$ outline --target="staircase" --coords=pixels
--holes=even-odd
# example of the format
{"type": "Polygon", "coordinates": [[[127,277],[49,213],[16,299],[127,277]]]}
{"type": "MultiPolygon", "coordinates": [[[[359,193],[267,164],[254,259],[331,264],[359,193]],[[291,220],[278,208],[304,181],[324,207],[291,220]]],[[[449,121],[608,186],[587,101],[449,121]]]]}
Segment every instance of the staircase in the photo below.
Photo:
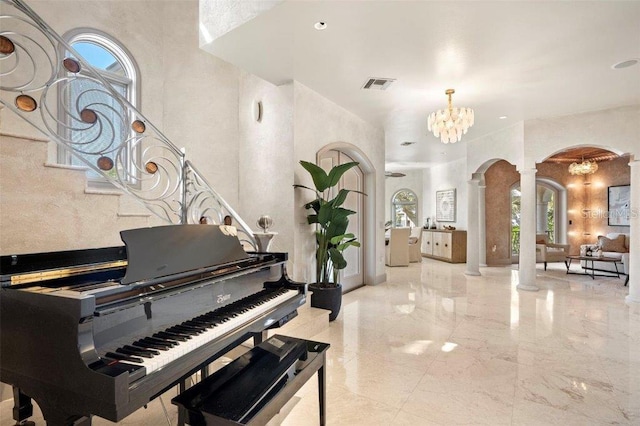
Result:
{"type": "Polygon", "coordinates": [[[98,191],[87,189],[86,169],[47,163],[47,140],[11,136],[0,133],[0,188],[24,188],[24,191],[2,191],[2,205],[12,207],[0,209],[0,222],[12,226],[4,226],[0,241],[2,253],[20,253],[28,246],[30,252],[41,252],[122,245],[119,235],[120,230],[164,224],[161,220],[120,191],[98,191]],[[16,211],[20,211],[24,220],[14,221],[16,211]],[[74,223],[73,227],[55,225],[74,223]]]}

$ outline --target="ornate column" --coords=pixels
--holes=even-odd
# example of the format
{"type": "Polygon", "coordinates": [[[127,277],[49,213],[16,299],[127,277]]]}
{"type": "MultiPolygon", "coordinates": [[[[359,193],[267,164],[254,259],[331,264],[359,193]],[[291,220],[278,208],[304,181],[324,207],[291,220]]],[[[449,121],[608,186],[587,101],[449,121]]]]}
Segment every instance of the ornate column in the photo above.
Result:
{"type": "Polygon", "coordinates": [[[468,220],[467,243],[467,257],[465,275],[476,276],[481,275],[479,269],[479,257],[478,248],[480,243],[479,232],[479,216],[477,212],[479,197],[479,180],[475,177],[468,181],[468,220]]]}
{"type": "Polygon", "coordinates": [[[629,292],[624,301],[637,312],[640,313],[640,160],[635,159],[629,163],[631,171],[630,176],[631,187],[630,214],[630,259],[628,283],[629,288],[629,292]]]}
{"type": "Polygon", "coordinates": [[[536,168],[529,168],[520,171],[521,179],[521,207],[520,230],[519,281],[517,287],[519,290],[538,291],[539,289],[536,284],[535,242],[536,226],[536,168]]]}
{"type": "Polygon", "coordinates": [[[479,189],[478,204],[479,228],[479,265],[483,267],[487,267],[486,258],[486,214],[485,195],[486,185],[483,179],[480,183],[478,189],[479,189]]]}

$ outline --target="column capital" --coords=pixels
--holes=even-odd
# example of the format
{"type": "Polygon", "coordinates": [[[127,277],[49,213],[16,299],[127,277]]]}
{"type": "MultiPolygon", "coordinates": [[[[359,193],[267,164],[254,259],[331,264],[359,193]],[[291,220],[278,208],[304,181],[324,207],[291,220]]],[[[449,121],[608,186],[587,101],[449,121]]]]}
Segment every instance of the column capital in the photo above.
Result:
{"type": "Polygon", "coordinates": [[[537,173],[537,169],[535,168],[525,168],[527,169],[522,169],[517,171],[522,175],[536,174],[537,173]]]}

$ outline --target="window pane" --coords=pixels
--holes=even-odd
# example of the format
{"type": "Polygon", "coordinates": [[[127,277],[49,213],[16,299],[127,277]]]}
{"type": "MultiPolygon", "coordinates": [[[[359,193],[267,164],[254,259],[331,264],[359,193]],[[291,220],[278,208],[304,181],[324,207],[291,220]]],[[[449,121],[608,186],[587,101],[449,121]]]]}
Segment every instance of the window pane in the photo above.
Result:
{"type": "Polygon", "coordinates": [[[95,68],[102,69],[125,77],[125,72],[122,66],[115,56],[110,53],[107,49],[93,43],[87,42],[75,42],[72,46],[75,50],[95,68]]]}
{"type": "MultiPolygon", "coordinates": [[[[97,124],[91,125],[77,121],[72,123],[72,128],[69,134],[77,151],[80,151],[80,155],[95,165],[98,158],[104,155],[115,161],[115,148],[128,138],[129,129],[123,121],[126,117],[126,112],[119,103],[114,101],[113,97],[108,95],[100,84],[86,79],[78,79],[71,82],[68,104],[79,111],[88,108],[96,112],[98,119],[97,124]]],[[[109,81],[112,85],[121,95],[126,96],[126,86],[120,83],[109,81]]],[[[78,165],[85,165],[73,155],[71,164],[78,165]]],[[[88,177],[99,177],[95,171],[88,171],[88,177]]],[[[115,168],[106,173],[115,175],[115,168]]]]}

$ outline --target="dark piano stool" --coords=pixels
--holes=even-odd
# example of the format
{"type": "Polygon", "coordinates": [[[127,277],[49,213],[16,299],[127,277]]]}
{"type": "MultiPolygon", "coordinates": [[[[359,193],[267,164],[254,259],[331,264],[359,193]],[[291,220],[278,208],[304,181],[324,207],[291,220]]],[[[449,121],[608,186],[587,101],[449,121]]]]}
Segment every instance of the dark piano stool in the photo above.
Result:
{"type": "Polygon", "coordinates": [[[326,422],[325,389],[326,381],[324,368],[329,344],[279,335],[274,335],[224,367],[172,399],[172,403],[186,413],[187,423],[193,426],[232,425],[264,425],[281,410],[281,409],[314,374],[318,372],[320,426],[324,426],[326,422]]]}

